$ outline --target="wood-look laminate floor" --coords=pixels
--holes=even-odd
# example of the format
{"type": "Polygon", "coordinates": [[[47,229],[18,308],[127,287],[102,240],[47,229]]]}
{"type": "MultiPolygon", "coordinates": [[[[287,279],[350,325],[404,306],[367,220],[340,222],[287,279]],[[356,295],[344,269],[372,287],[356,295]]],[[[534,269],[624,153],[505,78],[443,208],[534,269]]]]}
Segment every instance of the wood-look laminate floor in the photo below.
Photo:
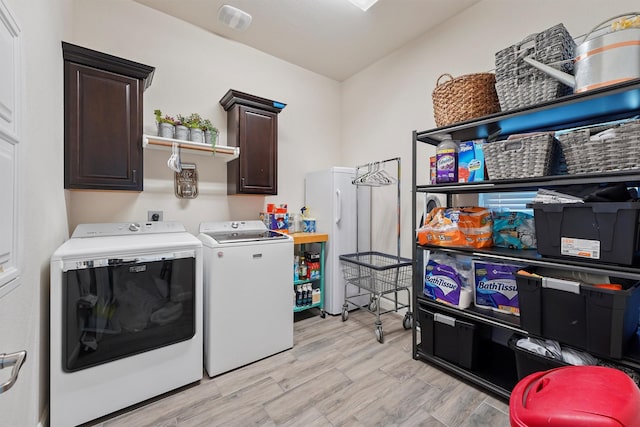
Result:
{"type": "Polygon", "coordinates": [[[320,317],[313,311],[296,314],[293,349],[211,379],[205,373],[202,381],[85,425],[102,427],[125,426],[162,426],[169,427],[216,426],[441,426],[509,426],[508,404],[421,361],[413,360],[411,356],[411,332],[402,328],[402,316],[392,312],[381,317],[384,329],[384,344],[377,343],[374,334],[374,316],[366,311],[352,311],[345,323],[339,316],[320,317]]]}

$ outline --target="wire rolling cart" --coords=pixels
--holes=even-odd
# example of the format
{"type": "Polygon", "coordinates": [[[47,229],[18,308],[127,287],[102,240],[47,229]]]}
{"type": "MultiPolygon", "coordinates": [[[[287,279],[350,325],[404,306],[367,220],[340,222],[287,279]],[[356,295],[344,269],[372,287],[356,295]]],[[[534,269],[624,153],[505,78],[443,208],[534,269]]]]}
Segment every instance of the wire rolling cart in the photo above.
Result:
{"type": "MultiPolygon", "coordinates": [[[[340,255],[341,266],[345,281],[345,299],[342,311],[342,320],[346,321],[348,317],[348,310],[351,305],[365,310],[376,315],[375,327],[374,331],[378,342],[383,343],[384,339],[382,323],[380,319],[381,315],[392,312],[397,312],[402,309],[407,309],[402,322],[404,329],[411,329],[412,325],[411,298],[410,289],[412,285],[412,260],[400,257],[400,176],[401,168],[400,157],[389,159],[356,167],[356,177],[351,183],[357,186],[374,187],[397,185],[397,255],[392,255],[374,251],[360,252],[356,245],[356,253],[340,255]],[[384,168],[384,164],[397,162],[397,173],[396,177],[389,175],[384,168]],[[381,300],[386,300],[393,303],[393,308],[381,311],[381,300]],[[401,291],[407,291],[407,304],[399,302],[398,296],[401,291]],[[355,300],[363,296],[369,296],[369,303],[364,305],[359,304],[355,300]],[[358,287],[358,292],[350,295],[348,291],[349,284],[358,287]]],[[[356,224],[358,221],[358,205],[356,196],[356,224]]]]}

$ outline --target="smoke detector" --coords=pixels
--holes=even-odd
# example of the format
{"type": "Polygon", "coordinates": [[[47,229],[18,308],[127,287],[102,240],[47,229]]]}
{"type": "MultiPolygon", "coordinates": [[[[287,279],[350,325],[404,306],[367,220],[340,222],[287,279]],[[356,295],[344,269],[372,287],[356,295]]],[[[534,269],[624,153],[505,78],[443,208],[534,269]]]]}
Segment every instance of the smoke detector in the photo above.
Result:
{"type": "Polygon", "coordinates": [[[247,29],[251,23],[252,19],[251,15],[235,7],[228,5],[224,5],[219,8],[218,13],[218,20],[231,28],[239,31],[243,31],[247,29]]]}
{"type": "Polygon", "coordinates": [[[350,2],[359,8],[363,11],[366,11],[375,4],[379,0],[349,0],[350,2]]]}

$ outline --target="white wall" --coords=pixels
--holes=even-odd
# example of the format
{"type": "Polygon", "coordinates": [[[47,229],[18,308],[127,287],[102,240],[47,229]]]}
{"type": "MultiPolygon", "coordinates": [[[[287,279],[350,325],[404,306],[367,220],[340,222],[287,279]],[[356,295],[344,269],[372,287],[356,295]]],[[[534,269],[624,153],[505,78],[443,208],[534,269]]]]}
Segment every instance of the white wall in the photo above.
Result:
{"type": "Polygon", "coordinates": [[[69,42],[156,67],[155,75],[151,87],[144,93],[144,111],[145,133],[155,134],[154,108],[172,115],[196,112],[211,119],[221,132],[219,143],[226,144],[226,114],[219,104],[220,98],[231,88],[286,103],[287,107],[278,116],[279,139],[278,196],[226,196],[226,165],[223,160],[192,154],[183,154],[183,161],[196,162],[200,179],[200,196],[195,200],[179,200],[173,193],[173,174],[165,164],[170,153],[151,150],[144,151],[145,189],[142,193],[70,191],[69,225],[72,230],[78,223],[146,220],[148,210],[164,210],[164,219],[183,222],[190,232],[197,233],[199,223],[203,221],[257,218],[266,203],[288,203],[290,210],[299,209],[304,201],[304,172],[336,165],[339,159],[341,115],[339,83],[240,44],[228,40],[129,0],[75,0],[74,5],[73,35],[69,42]]]}
{"type": "Polygon", "coordinates": [[[23,71],[22,140],[19,147],[22,160],[21,182],[23,238],[21,242],[22,262],[22,284],[0,301],[3,322],[0,326],[0,353],[27,350],[28,355],[15,386],[5,394],[0,395],[0,426],[35,426],[44,417],[48,398],[48,326],[49,260],[52,253],[68,235],[63,176],[62,58],[60,40],[66,37],[65,29],[69,28],[70,4],[69,0],[4,0],[18,22],[23,39],[23,71]],[[24,348],[8,348],[13,338],[24,344],[24,348]]]}
{"type": "MultiPolygon", "coordinates": [[[[617,0],[606,2],[598,0],[538,0],[534,1],[514,0],[484,0],[439,26],[344,82],[342,86],[342,162],[346,164],[359,164],[398,156],[402,157],[402,254],[410,258],[413,233],[411,229],[411,212],[412,130],[422,131],[436,127],[433,115],[431,94],[440,75],[446,72],[455,76],[479,72],[486,72],[493,69],[495,52],[516,43],[530,34],[540,32],[558,23],[563,23],[574,38],[584,34],[601,21],[618,14],[637,10],[638,2],[633,0],[617,0]]],[[[389,224],[395,216],[384,200],[374,214],[374,230],[382,230],[375,235],[374,249],[395,252],[395,227],[389,224]]],[[[428,157],[436,152],[430,146],[420,146],[418,157],[425,160],[418,172],[419,182],[425,183],[428,175],[428,157]]]]}

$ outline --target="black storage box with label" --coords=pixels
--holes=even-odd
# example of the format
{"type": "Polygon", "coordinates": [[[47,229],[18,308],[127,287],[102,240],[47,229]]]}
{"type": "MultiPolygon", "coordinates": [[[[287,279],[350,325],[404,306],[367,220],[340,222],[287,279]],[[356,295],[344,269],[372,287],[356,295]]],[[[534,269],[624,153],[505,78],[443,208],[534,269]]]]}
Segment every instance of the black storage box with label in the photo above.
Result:
{"type": "Polygon", "coordinates": [[[420,306],[419,311],[419,318],[421,333],[421,348],[425,353],[439,357],[468,369],[474,369],[477,361],[478,350],[478,340],[476,326],[475,324],[467,321],[461,320],[451,316],[432,312],[420,306]]]}
{"type": "Polygon", "coordinates": [[[566,362],[539,354],[524,348],[517,346],[517,341],[523,337],[518,335],[514,335],[509,339],[508,346],[515,352],[516,367],[518,379],[520,380],[529,375],[536,372],[539,372],[564,366],[569,366],[566,362]]]}
{"type": "Polygon", "coordinates": [[[310,262],[319,262],[320,260],[320,253],[318,252],[305,251],[304,254],[305,259],[310,262]]]}
{"type": "Polygon", "coordinates": [[[634,264],[639,248],[639,223],[640,203],[626,202],[604,202],[602,203],[549,204],[533,204],[527,205],[534,209],[534,219],[538,251],[541,255],[571,259],[581,259],[609,263],[628,265],[634,264]]]}
{"type": "MultiPolygon", "coordinates": [[[[640,308],[640,282],[622,279],[618,282],[623,286],[623,290],[615,290],[567,280],[536,276],[517,273],[516,277],[519,299],[521,328],[534,335],[558,341],[604,357],[621,358],[637,328],[640,308]]],[[[535,268],[526,270],[535,274],[535,268]]]]}

